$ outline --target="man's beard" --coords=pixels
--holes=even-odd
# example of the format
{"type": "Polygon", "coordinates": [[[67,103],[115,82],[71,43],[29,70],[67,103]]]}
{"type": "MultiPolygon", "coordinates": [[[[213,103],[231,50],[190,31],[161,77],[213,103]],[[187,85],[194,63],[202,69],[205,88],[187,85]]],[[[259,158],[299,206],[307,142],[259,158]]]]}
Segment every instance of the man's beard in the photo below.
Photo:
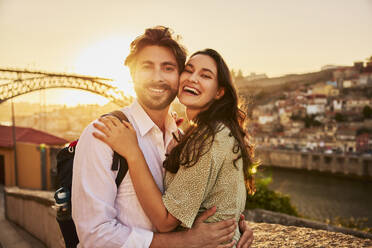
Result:
{"type": "Polygon", "coordinates": [[[137,98],[139,101],[141,103],[149,109],[156,110],[161,110],[167,108],[175,98],[177,95],[178,90],[176,89],[172,89],[169,85],[165,84],[159,85],[159,83],[155,83],[157,84],[151,84],[144,86],[138,86],[134,85],[135,93],[136,91],[137,98]],[[157,97],[158,96],[153,96],[147,92],[149,87],[161,88],[165,90],[165,92],[161,95],[157,97]]]}

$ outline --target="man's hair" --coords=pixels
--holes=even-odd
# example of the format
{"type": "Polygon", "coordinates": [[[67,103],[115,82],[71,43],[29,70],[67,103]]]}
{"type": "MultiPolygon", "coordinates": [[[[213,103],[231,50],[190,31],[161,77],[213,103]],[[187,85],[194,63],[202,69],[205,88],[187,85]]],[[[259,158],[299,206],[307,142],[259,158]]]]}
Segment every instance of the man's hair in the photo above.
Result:
{"type": "Polygon", "coordinates": [[[179,73],[183,71],[185,64],[187,54],[186,50],[179,42],[180,36],[172,37],[173,32],[169,28],[162,26],[157,26],[155,27],[146,29],[144,34],[138,36],[135,40],[131,42],[130,47],[130,52],[125,60],[124,64],[130,68],[130,70],[133,70],[135,65],[136,59],[141,50],[147,46],[155,45],[165,47],[171,49],[176,59],[178,67],[179,73]]]}

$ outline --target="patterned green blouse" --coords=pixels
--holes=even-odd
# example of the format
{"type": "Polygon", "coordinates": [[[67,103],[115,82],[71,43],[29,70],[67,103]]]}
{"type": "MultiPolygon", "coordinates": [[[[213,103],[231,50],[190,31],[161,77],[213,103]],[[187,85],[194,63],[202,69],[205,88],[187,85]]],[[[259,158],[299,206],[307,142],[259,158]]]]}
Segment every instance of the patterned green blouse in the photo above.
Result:
{"type": "MultiPolygon", "coordinates": [[[[191,228],[196,218],[207,209],[216,206],[217,208],[216,214],[207,219],[207,222],[215,222],[235,217],[236,222],[245,208],[246,196],[242,159],[237,160],[234,166],[233,161],[240,155],[240,151],[234,154],[233,150],[235,139],[230,133],[230,131],[226,126],[222,125],[222,130],[217,133],[209,151],[200,157],[198,162],[193,166],[189,167],[181,166],[177,173],[166,172],[164,181],[165,185],[165,192],[163,196],[163,201],[168,211],[175,217],[182,222],[181,226],[184,228],[191,228]]],[[[239,241],[240,233],[237,227],[237,229],[234,236],[234,240],[239,241]]]]}

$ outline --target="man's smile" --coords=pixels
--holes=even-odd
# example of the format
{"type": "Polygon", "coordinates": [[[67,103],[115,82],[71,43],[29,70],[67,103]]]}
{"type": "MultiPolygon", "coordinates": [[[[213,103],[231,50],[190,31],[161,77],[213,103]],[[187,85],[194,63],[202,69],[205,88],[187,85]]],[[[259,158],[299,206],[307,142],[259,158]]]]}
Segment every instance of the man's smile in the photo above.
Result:
{"type": "Polygon", "coordinates": [[[147,87],[148,90],[154,93],[160,94],[165,92],[167,90],[163,87],[147,87]]]}

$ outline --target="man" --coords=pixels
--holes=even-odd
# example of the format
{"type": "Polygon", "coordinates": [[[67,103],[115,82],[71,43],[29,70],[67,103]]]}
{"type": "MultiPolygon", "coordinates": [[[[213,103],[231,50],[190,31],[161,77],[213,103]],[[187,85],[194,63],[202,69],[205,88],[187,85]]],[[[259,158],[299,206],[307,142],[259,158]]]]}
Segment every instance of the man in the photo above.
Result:
{"type": "MultiPolygon", "coordinates": [[[[234,243],[223,244],[231,240],[237,224],[232,220],[206,224],[202,222],[214,213],[215,209],[206,210],[196,221],[193,227],[190,231],[167,233],[153,233],[154,229],[151,223],[145,214],[138,200],[128,172],[118,189],[115,183],[116,173],[111,170],[113,151],[106,145],[93,137],[94,126],[90,124],[83,132],[78,143],[74,160],[72,192],[72,214],[80,241],[79,247],[191,247],[232,247],[234,243]]],[[[143,152],[152,174],[160,190],[163,191],[163,178],[164,172],[162,166],[167,148],[173,138],[172,134],[178,130],[173,118],[168,113],[170,104],[177,95],[179,75],[183,70],[186,58],[185,50],[172,37],[168,29],[163,27],[155,27],[146,31],[131,43],[131,52],[124,63],[129,67],[138,99],[130,106],[122,109],[137,132],[138,142],[143,152]]],[[[253,239],[252,231],[246,226],[244,221],[238,224],[244,232],[237,246],[249,247],[253,239]]]]}

